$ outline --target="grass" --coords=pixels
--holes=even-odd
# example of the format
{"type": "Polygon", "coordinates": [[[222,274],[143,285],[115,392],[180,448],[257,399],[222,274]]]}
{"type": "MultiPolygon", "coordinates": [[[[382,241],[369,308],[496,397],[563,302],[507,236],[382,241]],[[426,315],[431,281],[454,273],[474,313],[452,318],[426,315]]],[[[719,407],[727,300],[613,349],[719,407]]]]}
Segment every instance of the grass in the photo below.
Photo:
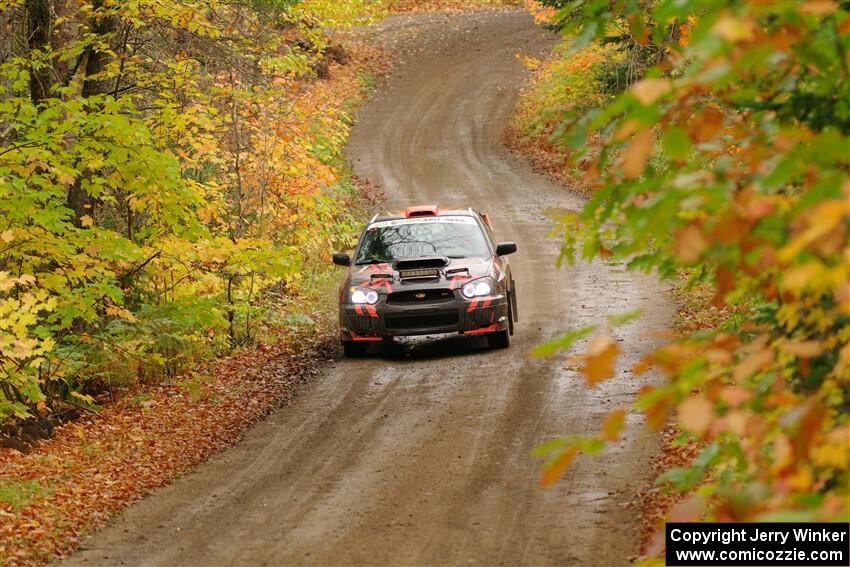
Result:
{"type": "Polygon", "coordinates": [[[8,505],[16,512],[20,511],[31,504],[35,500],[41,499],[48,495],[50,491],[37,480],[26,481],[6,480],[0,480],[0,502],[8,505]]]}

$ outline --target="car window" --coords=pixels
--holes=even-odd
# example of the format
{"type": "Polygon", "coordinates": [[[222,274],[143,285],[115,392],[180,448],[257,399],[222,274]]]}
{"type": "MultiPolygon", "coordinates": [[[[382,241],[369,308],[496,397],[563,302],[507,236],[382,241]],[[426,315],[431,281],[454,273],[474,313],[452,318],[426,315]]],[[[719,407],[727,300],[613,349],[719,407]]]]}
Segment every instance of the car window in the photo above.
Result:
{"type": "Polygon", "coordinates": [[[490,251],[481,228],[474,218],[461,216],[427,217],[419,219],[400,219],[373,223],[365,231],[355,262],[359,264],[371,262],[386,262],[432,256],[446,256],[451,258],[482,257],[490,257],[490,251]]]}
{"type": "Polygon", "coordinates": [[[483,222],[482,223],[488,242],[489,241],[490,243],[494,250],[496,246],[496,241],[490,226],[483,222]]]}

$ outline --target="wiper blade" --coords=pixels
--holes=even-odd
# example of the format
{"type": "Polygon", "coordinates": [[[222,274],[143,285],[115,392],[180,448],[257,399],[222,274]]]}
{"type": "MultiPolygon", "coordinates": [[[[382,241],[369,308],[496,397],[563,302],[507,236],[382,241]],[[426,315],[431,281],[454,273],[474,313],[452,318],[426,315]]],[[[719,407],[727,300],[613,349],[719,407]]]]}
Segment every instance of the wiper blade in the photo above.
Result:
{"type": "Polygon", "coordinates": [[[374,264],[385,263],[389,263],[389,261],[384,259],[369,259],[371,260],[359,261],[361,262],[356,262],[356,265],[363,265],[374,264]]]}

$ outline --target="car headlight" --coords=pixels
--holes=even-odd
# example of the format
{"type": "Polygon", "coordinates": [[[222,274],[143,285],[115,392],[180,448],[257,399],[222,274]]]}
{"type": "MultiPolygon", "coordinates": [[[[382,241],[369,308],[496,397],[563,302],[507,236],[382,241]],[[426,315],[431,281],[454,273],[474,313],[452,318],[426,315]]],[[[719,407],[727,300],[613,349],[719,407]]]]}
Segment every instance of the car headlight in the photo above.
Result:
{"type": "Polygon", "coordinates": [[[377,292],[373,290],[365,290],[353,287],[349,290],[351,291],[350,300],[352,304],[368,304],[373,305],[378,302],[379,297],[377,292]]]}
{"type": "Polygon", "coordinates": [[[490,295],[492,291],[492,285],[488,279],[475,280],[464,285],[462,289],[462,293],[466,298],[470,298],[490,295]]]}

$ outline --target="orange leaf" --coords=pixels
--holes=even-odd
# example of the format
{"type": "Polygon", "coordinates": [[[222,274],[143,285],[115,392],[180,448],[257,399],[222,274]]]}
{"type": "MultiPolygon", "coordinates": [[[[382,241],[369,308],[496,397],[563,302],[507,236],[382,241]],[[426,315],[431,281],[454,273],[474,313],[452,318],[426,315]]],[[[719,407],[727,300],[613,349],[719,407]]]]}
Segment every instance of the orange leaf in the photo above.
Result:
{"type": "Polygon", "coordinates": [[[609,414],[605,419],[602,426],[602,437],[606,440],[613,442],[615,442],[619,440],[621,432],[625,424],[626,413],[624,409],[618,409],[609,414]]]}
{"type": "Polygon", "coordinates": [[[632,369],[632,372],[636,375],[641,375],[645,373],[653,366],[654,362],[654,357],[650,354],[641,359],[632,369]]]}
{"type": "Polygon", "coordinates": [[[671,401],[668,395],[661,398],[644,411],[647,419],[647,425],[652,429],[657,431],[662,429],[666,425],[671,406],[671,401]]]}
{"type": "Polygon", "coordinates": [[[774,441],[773,448],[773,458],[772,469],[775,471],[780,471],[792,465],[794,461],[793,449],[792,445],[787,436],[783,435],[779,435],[774,441]]]}
{"type": "Polygon", "coordinates": [[[771,349],[767,348],[752,354],[736,366],[733,375],[734,381],[739,382],[748,378],[774,361],[774,356],[771,349]]]}
{"type": "Polygon", "coordinates": [[[801,8],[801,12],[813,15],[824,16],[828,15],[834,12],[838,9],[838,4],[833,0],[807,0],[801,8]]]}
{"type": "Polygon", "coordinates": [[[750,400],[752,396],[752,394],[750,390],[736,386],[725,386],[720,394],[721,399],[730,406],[737,407],[750,400]]]}
{"type": "Polygon", "coordinates": [[[737,42],[752,39],[754,35],[754,25],[752,21],[742,19],[729,16],[722,16],[712,27],[712,31],[724,39],[730,42],[737,42]]]}
{"type": "Polygon", "coordinates": [[[714,417],[713,408],[713,404],[702,395],[700,394],[687,397],[678,407],[678,418],[681,428],[697,435],[702,436],[708,429],[714,417]]]}
{"type": "Polygon", "coordinates": [[[622,171],[627,178],[635,178],[642,174],[646,161],[652,152],[654,139],[651,130],[645,129],[635,135],[622,155],[622,171]]]}
{"type": "Polygon", "coordinates": [[[587,352],[584,356],[585,360],[585,365],[581,370],[590,386],[594,386],[598,383],[610,378],[614,375],[614,365],[619,349],[618,344],[610,337],[604,335],[593,340],[590,344],[587,352]]]}
{"type": "Polygon", "coordinates": [[[783,345],[783,350],[800,358],[811,358],[819,356],[823,352],[824,348],[820,342],[816,341],[795,341],[793,342],[788,342],[783,345]]]}
{"type": "Polygon", "coordinates": [[[701,114],[694,117],[689,126],[689,132],[693,141],[698,142],[705,142],[712,139],[719,133],[723,126],[724,114],[717,109],[709,108],[701,114]]]}
{"type": "Polygon", "coordinates": [[[711,233],[711,238],[725,244],[735,244],[739,242],[750,233],[751,227],[749,223],[732,211],[729,211],[723,215],[714,227],[711,233]]]}
{"type": "Polygon", "coordinates": [[[546,467],[540,481],[541,487],[549,487],[559,480],[574,459],[578,452],[577,446],[571,446],[563,451],[555,460],[546,467]]]}
{"type": "Polygon", "coordinates": [[[747,205],[747,217],[749,221],[754,222],[773,214],[776,208],[774,201],[766,197],[752,200],[747,205]]]}
{"type": "Polygon", "coordinates": [[[735,286],[735,280],[734,275],[730,269],[725,266],[722,266],[717,269],[716,276],[716,284],[715,293],[712,301],[714,305],[721,306],[725,304],[725,297],[729,291],[733,290],[735,286]]]}
{"type": "Polygon", "coordinates": [[[694,522],[700,519],[705,508],[705,502],[702,496],[695,494],[676,504],[671,510],[669,514],[669,521],[674,522],[694,522]]]}
{"type": "Polygon", "coordinates": [[[622,123],[613,134],[613,140],[618,142],[627,140],[631,136],[640,129],[641,123],[633,118],[622,123]]]}
{"type": "Polygon", "coordinates": [[[671,85],[669,79],[657,78],[648,78],[640,81],[633,86],[631,90],[636,99],[643,105],[647,106],[653,103],[659,98],[671,90],[671,85]]]}
{"type": "Polygon", "coordinates": [[[685,263],[693,263],[699,260],[702,253],[708,245],[701,228],[695,223],[691,223],[690,225],[676,232],[674,244],[675,252],[678,258],[685,263]]]}

